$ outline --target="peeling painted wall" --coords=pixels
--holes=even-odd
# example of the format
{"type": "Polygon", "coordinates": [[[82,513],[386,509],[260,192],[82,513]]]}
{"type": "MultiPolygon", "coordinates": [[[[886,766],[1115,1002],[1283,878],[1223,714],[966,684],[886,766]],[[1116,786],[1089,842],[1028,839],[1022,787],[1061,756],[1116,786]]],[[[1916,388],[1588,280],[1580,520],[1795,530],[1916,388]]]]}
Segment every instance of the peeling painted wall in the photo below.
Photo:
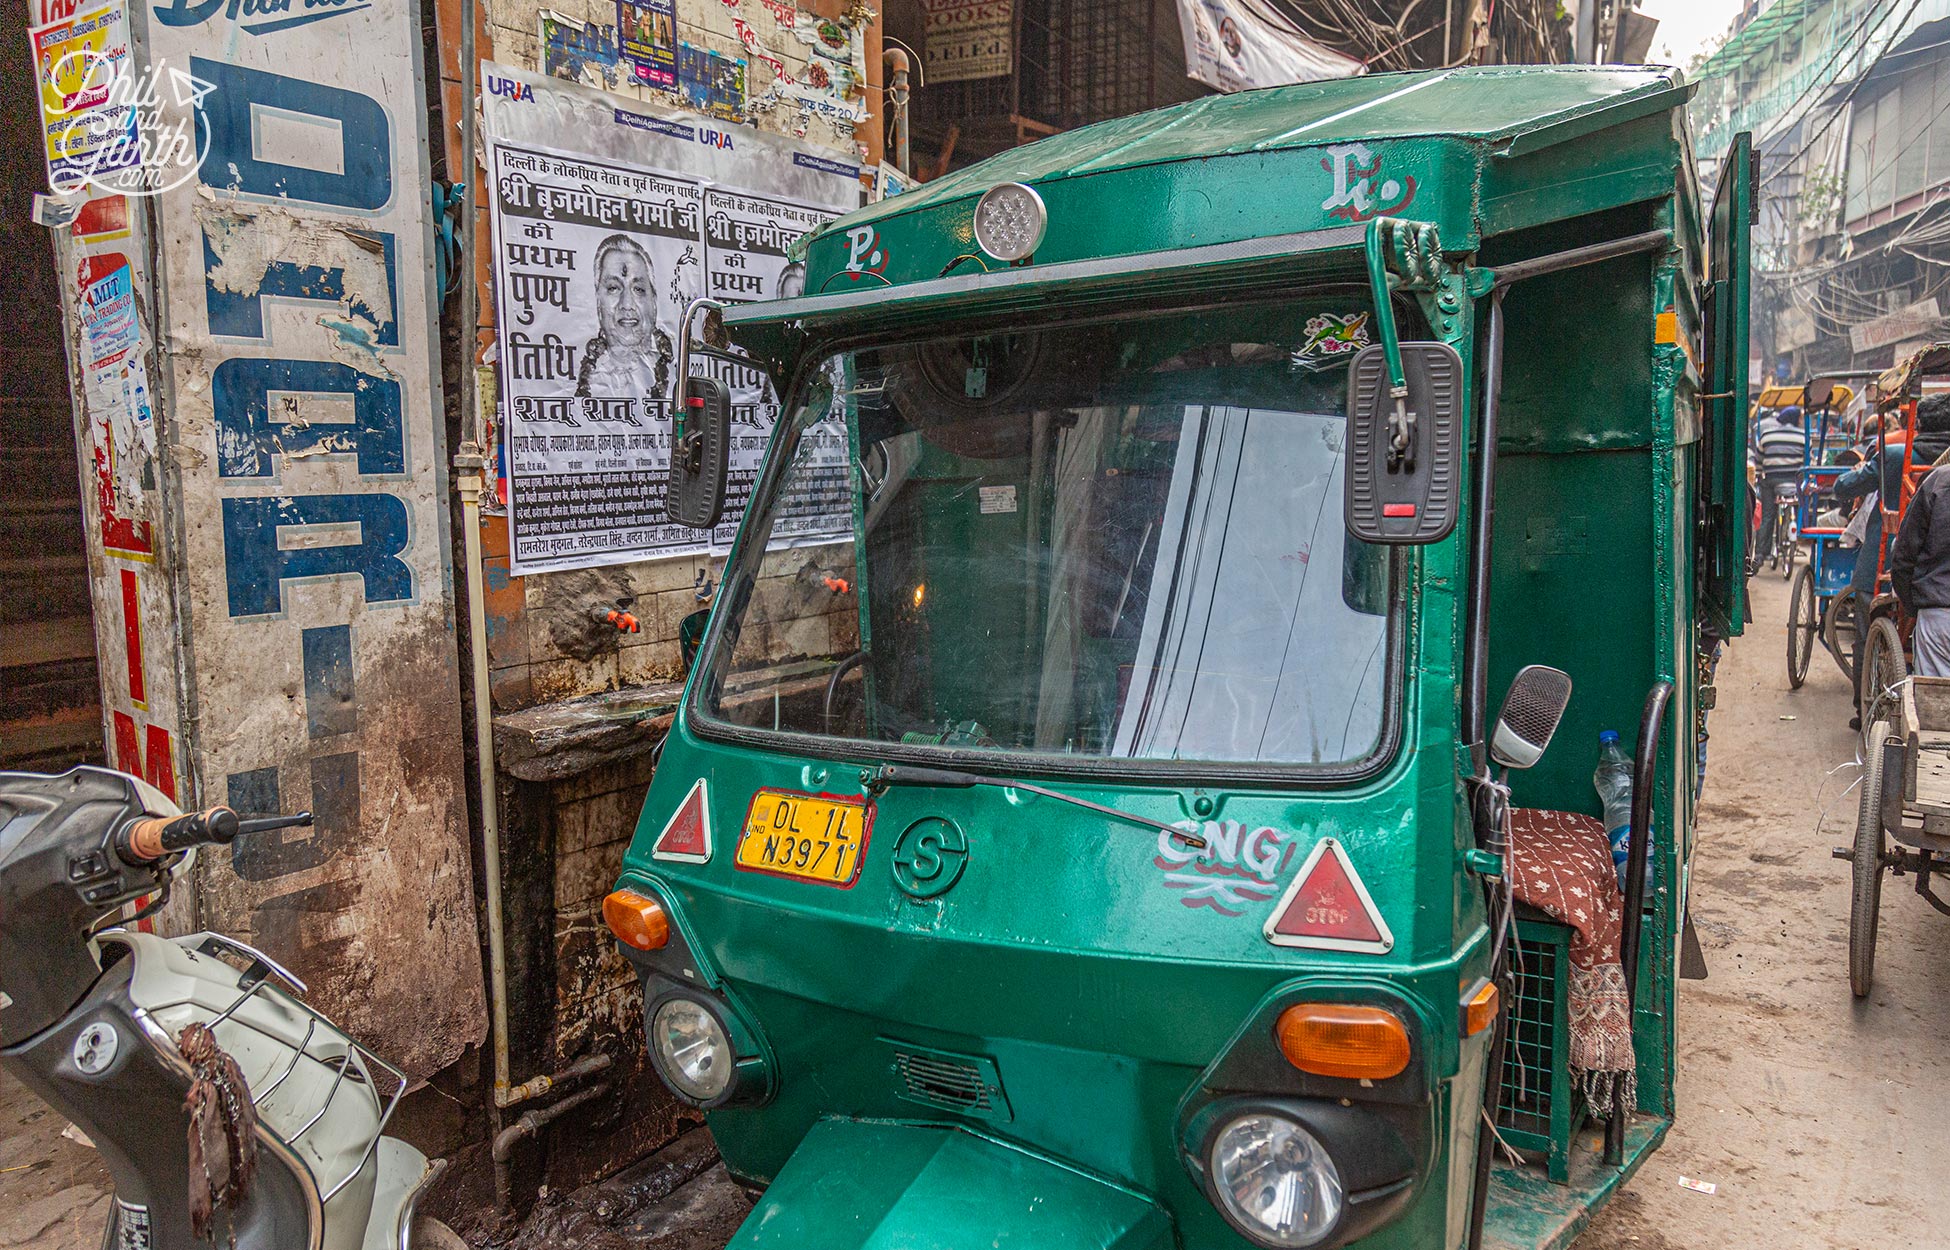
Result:
{"type": "Polygon", "coordinates": [[[190,73],[207,89],[194,102],[168,101],[209,145],[198,178],[154,199],[159,235],[164,444],[171,529],[180,535],[179,661],[188,667],[196,797],[252,811],[312,809],[314,828],[250,840],[200,862],[201,922],[257,943],[312,984],[314,1002],[416,1076],[445,1067],[486,1033],[470,866],[437,361],[419,6],[392,3],[361,8],[310,5],[273,20],[238,6],[180,5],[138,11],[149,64],[190,73]]]}
{"type": "MultiPolygon", "coordinates": [[[[87,568],[95,622],[106,756],[113,766],[141,777],[187,805],[189,769],[183,734],[173,610],[178,562],[166,506],[167,486],[152,422],[142,431],[137,405],[154,394],[156,312],[149,263],[150,225],[142,203],[120,195],[96,194],[78,206],[72,221],[52,229],[59,279],[81,474],[87,568]],[[91,341],[99,342],[102,328],[86,307],[89,289],[116,282],[124,269],[134,304],[136,343],[115,366],[122,384],[105,385],[107,370],[91,369],[91,341]]],[[[180,929],[193,924],[194,908],[182,904],[167,917],[180,929]]]]}

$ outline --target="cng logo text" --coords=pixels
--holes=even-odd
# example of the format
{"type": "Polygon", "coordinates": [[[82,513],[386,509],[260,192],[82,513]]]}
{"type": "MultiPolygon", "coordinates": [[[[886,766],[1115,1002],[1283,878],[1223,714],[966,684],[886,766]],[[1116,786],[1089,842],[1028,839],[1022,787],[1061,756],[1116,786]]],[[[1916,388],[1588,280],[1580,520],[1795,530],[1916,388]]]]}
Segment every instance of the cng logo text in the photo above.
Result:
{"type": "Polygon", "coordinates": [[[1172,832],[1160,831],[1154,864],[1164,871],[1164,884],[1179,893],[1179,901],[1188,908],[1209,908],[1225,916],[1240,916],[1251,906],[1273,898],[1296,845],[1288,833],[1266,826],[1249,829],[1240,821],[1208,821],[1194,828],[1194,822],[1184,822],[1180,827],[1198,833],[1207,843],[1202,850],[1184,846],[1172,832]]]}

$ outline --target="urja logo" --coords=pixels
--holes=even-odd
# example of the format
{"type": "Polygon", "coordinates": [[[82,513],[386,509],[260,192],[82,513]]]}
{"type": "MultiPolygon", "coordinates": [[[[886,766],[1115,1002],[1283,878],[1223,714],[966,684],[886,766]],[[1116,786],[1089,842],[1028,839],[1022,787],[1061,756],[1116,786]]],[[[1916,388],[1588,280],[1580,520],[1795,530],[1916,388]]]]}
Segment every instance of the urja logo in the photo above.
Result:
{"type": "Polygon", "coordinates": [[[505,97],[517,102],[534,103],[533,89],[530,85],[508,78],[490,75],[485,80],[489,95],[505,97]]]}
{"type": "Polygon", "coordinates": [[[1410,175],[1400,180],[1384,176],[1377,186],[1375,179],[1381,176],[1382,159],[1363,143],[1329,146],[1320,166],[1333,176],[1333,191],[1321,202],[1321,209],[1331,216],[1356,224],[1394,212],[1411,204],[1417,189],[1416,180],[1410,175]]]}
{"type": "Polygon", "coordinates": [[[1287,833],[1266,826],[1250,829],[1238,821],[1207,821],[1195,829],[1207,844],[1202,849],[1185,846],[1172,832],[1160,831],[1154,864],[1165,872],[1165,886],[1181,892],[1178,900],[1188,908],[1208,908],[1226,916],[1239,916],[1252,905],[1274,897],[1280,875],[1293,855],[1294,844],[1287,833]]]}

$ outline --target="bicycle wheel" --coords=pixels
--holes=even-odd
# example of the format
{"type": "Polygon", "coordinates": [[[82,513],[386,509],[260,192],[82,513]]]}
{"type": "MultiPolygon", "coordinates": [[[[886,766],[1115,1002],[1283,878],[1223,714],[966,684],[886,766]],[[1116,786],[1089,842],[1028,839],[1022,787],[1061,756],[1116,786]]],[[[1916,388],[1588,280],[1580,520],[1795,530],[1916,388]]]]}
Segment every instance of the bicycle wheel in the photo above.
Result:
{"type": "Polygon", "coordinates": [[[1829,599],[1821,612],[1821,639],[1853,690],[1856,680],[1853,661],[1855,638],[1854,589],[1848,589],[1829,599]]]}
{"type": "Polygon", "coordinates": [[[1798,689],[1805,683],[1819,623],[1812,567],[1805,566],[1800,569],[1791,591],[1787,638],[1787,673],[1791,689],[1798,689]]]}
{"type": "Polygon", "coordinates": [[[1867,740],[1852,864],[1852,884],[1848,952],[1849,981],[1855,998],[1866,997],[1872,986],[1875,950],[1878,928],[1880,888],[1887,840],[1881,824],[1881,807],[1884,795],[1883,743],[1891,737],[1889,723],[1876,721],[1867,740]]]}
{"type": "Polygon", "coordinates": [[[1859,677],[1858,705],[1861,722],[1865,730],[1878,722],[1894,720],[1894,701],[1900,697],[1899,688],[1908,675],[1899,632],[1894,621],[1886,615],[1871,622],[1864,649],[1863,670],[1859,677]]]}
{"type": "Polygon", "coordinates": [[[1783,580],[1791,579],[1796,563],[1799,547],[1795,525],[1798,511],[1793,505],[1783,504],[1776,525],[1776,543],[1780,550],[1780,569],[1783,580]]]}

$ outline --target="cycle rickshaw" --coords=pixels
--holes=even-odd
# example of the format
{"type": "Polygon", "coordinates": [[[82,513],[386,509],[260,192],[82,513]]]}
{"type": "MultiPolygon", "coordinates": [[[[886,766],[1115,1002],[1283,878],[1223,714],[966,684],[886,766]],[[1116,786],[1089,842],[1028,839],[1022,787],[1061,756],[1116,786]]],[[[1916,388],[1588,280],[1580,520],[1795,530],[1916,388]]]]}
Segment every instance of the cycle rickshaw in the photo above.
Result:
{"type": "Polygon", "coordinates": [[[1936,344],[1885,371],[1878,380],[1878,460],[1884,476],[1875,506],[1882,509],[1882,542],[1861,557],[1878,559],[1877,592],[1871,604],[1858,697],[1865,734],[1857,829],[1853,847],[1835,848],[1835,856],[1853,862],[1848,956],[1851,990],[1859,998],[1871,989],[1883,871],[1914,875],[1916,892],[1948,915],[1950,904],[1931,890],[1931,877],[1950,872],[1950,678],[1911,676],[1906,647],[1912,621],[1890,588],[1887,554],[1918,484],[1950,446],[1950,344],[1936,344]],[[1898,427],[1904,445],[1899,467],[1884,452],[1892,437],[1892,427],[1898,427]]]}
{"type": "Polygon", "coordinates": [[[1836,454],[1846,450],[1853,441],[1842,416],[1856,393],[1831,374],[1797,388],[1770,388],[1766,394],[1780,394],[1782,403],[1800,405],[1808,442],[1791,532],[1809,543],[1809,562],[1797,571],[1790,595],[1786,668],[1791,689],[1804,685],[1817,637],[1853,685],[1854,612],[1848,595],[1858,549],[1842,545],[1848,522],[1837,511],[1832,494],[1834,483],[1849,467],[1832,462],[1836,454]]]}

